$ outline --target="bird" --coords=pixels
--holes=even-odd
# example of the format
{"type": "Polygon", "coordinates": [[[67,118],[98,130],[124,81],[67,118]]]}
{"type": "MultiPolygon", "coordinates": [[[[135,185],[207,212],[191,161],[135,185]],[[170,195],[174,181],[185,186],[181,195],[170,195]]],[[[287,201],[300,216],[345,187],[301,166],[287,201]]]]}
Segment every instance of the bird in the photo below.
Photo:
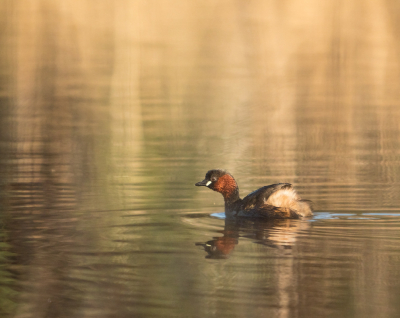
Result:
{"type": "Polygon", "coordinates": [[[304,217],[312,216],[313,207],[311,201],[301,199],[293,187],[290,183],[279,183],[266,186],[254,191],[242,199],[239,197],[239,189],[236,180],[228,171],[220,169],[212,169],[207,172],[204,180],[196,183],[195,186],[204,186],[209,188],[214,191],[221,193],[225,202],[225,216],[228,218],[242,217],[272,219],[297,219],[304,217]]]}

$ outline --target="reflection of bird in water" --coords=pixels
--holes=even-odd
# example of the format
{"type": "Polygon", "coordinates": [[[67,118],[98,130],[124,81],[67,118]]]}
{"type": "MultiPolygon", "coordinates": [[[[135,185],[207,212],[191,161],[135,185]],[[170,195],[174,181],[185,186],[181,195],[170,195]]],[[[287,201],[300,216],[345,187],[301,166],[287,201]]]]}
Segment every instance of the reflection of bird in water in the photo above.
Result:
{"type": "Polygon", "coordinates": [[[222,194],[225,202],[225,211],[226,217],[244,217],[257,218],[280,219],[291,219],[306,216],[311,216],[312,212],[311,201],[301,199],[293,188],[291,184],[287,183],[282,183],[265,186],[251,193],[242,200],[239,196],[239,191],[237,183],[231,174],[223,170],[211,170],[207,172],[204,180],[195,184],[197,186],[205,186],[222,194]]]}
{"type": "Polygon", "coordinates": [[[213,240],[208,241],[205,243],[196,243],[196,245],[205,247],[204,248],[204,250],[209,254],[205,257],[207,258],[220,259],[227,258],[231,252],[238,243],[238,239],[232,237],[226,236],[225,237],[225,232],[223,237],[217,237],[213,238],[213,240]]]}
{"type": "Polygon", "coordinates": [[[255,222],[254,219],[247,219],[242,218],[238,219],[226,219],[222,237],[215,237],[211,240],[204,243],[196,243],[196,245],[205,247],[203,248],[208,254],[205,258],[221,259],[228,258],[230,254],[238,243],[240,238],[247,238],[252,240],[256,243],[268,246],[269,247],[283,249],[291,249],[296,241],[297,235],[300,230],[304,230],[310,228],[310,222],[306,222],[301,220],[285,219],[276,219],[264,220],[255,222]]]}

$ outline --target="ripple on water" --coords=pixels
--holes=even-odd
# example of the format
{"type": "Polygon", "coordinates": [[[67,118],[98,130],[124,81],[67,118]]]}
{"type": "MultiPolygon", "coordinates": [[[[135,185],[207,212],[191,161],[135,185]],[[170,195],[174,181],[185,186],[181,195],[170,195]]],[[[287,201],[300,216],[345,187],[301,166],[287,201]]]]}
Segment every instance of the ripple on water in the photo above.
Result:
{"type": "MultiPolygon", "coordinates": [[[[343,242],[346,241],[346,246],[353,244],[355,248],[360,241],[387,240],[382,243],[391,245],[391,242],[400,240],[400,213],[394,212],[348,212],[344,213],[330,212],[315,212],[313,217],[299,220],[238,220],[234,221],[226,220],[224,212],[218,212],[209,214],[192,214],[182,215],[182,221],[191,226],[192,231],[198,232],[197,234],[213,236],[208,238],[214,240],[214,244],[222,245],[221,240],[228,241],[227,237],[239,240],[248,240],[271,247],[284,246],[291,249],[300,240],[311,245],[321,240],[331,239],[330,244],[336,244],[343,247],[343,242]],[[216,232],[221,233],[221,237],[214,237],[216,232]]],[[[211,244],[209,240],[207,244],[211,244]]]]}

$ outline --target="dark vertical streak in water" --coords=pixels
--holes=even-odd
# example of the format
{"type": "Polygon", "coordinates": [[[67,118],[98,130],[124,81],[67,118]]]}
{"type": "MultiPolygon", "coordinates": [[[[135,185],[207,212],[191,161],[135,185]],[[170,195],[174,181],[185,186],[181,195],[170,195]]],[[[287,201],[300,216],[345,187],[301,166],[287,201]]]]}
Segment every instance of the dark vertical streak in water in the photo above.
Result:
{"type": "Polygon", "coordinates": [[[11,177],[11,163],[13,151],[12,146],[12,141],[15,136],[14,126],[12,124],[12,71],[15,66],[12,54],[7,48],[12,44],[12,40],[8,35],[13,33],[13,29],[10,22],[13,11],[12,5],[7,2],[2,2],[0,6],[0,288],[0,317],[6,317],[11,316],[14,312],[16,308],[17,293],[17,277],[14,272],[10,270],[10,266],[13,260],[12,246],[10,244],[10,235],[8,228],[11,217],[8,210],[9,206],[8,184],[11,177]]]}
{"type": "MultiPolygon", "coordinates": [[[[110,81],[113,66],[112,31],[102,30],[96,41],[79,46],[78,32],[72,27],[64,29],[69,20],[62,16],[56,4],[48,2],[40,2],[27,9],[38,10],[31,15],[39,21],[34,27],[36,36],[34,46],[19,48],[13,41],[16,36],[13,32],[22,28],[21,23],[24,19],[24,8],[14,3],[9,3],[6,9],[0,10],[6,29],[0,35],[0,67],[0,149],[1,195],[0,236],[3,242],[0,248],[2,262],[6,260],[5,264],[0,263],[0,282],[3,287],[0,293],[0,316],[13,313],[13,301],[18,301],[21,305],[18,312],[35,317],[63,317],[74,316],[73,312],[81,306],[81,291],[70,286],[69,278],[72,261],[68,251],[74,250],[85,241],[85,233],[78,232],[79,224],[75,218],[82,213],[80,206],[82,197],[88,197],[100,178],[104,179],[107,172],[101,169],[108,160],[110,144],[110,115],[108,111],[110,100],[110,81]],[[35,63],[34,73],[30,74],[35,80],[29,84],[34,95],[24,107],[15,103],[19,100],[24,100],[25,96],[12,95],[21,84],[13,76],[14,59],[18,59],[18,68],[23,71],[25,66],[35,63]],[[94,69],[93,76],[99,80],[94,84],[85,82],[86,72],[81,66],[84,62],[92,64],[94,69]],[[94,60],[82,61],[81,52],[90,49],[95,50],[94,60]],[[24,58],[24,52],[34,49],[38,58],[35,62],[24,58]],[[14,286],[10,270],[20,282],[18,286],[14,286]],[[19,291],[18,297],[12,292],[13,288],[19,291]],[[15,52],[23,53],[16,57],[12,57],[15,52]],[[20,20],[15,20],[15,15],[21,15],[20,20]],[[13,15],[7,15],[11,11],[18,11],[13,15]]],[[[112,25],[113,10],[106,10],[107,25],[112,25]]],[[[20,78],[21,82],[25,82],[26,78],[20,78]]]]}

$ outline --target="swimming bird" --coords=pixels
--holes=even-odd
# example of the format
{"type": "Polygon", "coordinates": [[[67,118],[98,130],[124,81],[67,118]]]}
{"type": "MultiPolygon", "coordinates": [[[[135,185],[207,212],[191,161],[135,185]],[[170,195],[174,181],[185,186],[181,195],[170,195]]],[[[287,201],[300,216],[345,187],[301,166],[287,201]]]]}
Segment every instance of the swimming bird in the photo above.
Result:
{"type": "Polygon", "coordinates": [[[281,183],[265,186],[249,194],[245,198],[241,199],[239,195],[239,188],[234,178],[229,172],[219,169],[214,169],[207,172],[204,180],[194,184],[197,186],[204,186],[222,194],[225,202],[225,214],[227,218],[238,217],[263,218],[277,219],[296,218],[304,217],[312,215],[312,203],[308,200],[302,200],[298,195],[290,183],[281,183]]]}

